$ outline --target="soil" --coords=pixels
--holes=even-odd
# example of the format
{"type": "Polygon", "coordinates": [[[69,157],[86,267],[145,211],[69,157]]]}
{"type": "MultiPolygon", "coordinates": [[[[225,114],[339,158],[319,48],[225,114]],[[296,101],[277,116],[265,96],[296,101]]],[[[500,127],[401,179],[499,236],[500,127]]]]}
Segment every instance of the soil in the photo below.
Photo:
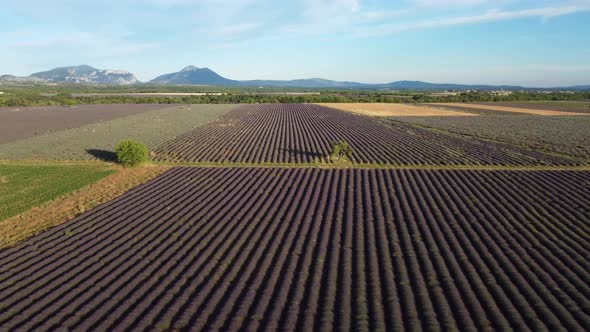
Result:
{"type": "Polygon", "coordinates": [[[381,117],[394,116],[478,116],[475,114],[452,110],[446,110],[430,107],[417,106],[409,104],[381,103],[324,103],[320,105],[346,111],[348,111],[364,115],[381,117]]]}

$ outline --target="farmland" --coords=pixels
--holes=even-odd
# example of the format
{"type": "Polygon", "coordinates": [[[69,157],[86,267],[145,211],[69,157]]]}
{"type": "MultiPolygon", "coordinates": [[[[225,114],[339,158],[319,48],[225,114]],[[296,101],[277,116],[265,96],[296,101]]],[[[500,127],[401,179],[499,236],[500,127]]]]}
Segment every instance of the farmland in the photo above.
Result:
{"type": "Polygon", "coordinates": [[[158,146],[155,150],[156,160],[163,161],[203,163],[328,163],[333,141],[346,140],[353,147],[352,162],[360,164],[429,165],[571,165],[581,164],[577,160],[554,156],[478,139],[444,134],[399,123],[384,124],[371,118],[316,105],[274,104],[243,106],[230,112],[218,120],[192,130],[158,146]]]}
{"type": "Polygon", "coordinates": [[[455,109],[460,110],[464,108],[487,111],[499,112],[518,113],[535,115],[544,116],[579,116],[588,115],[587,113],[579,112],[573,112],[545,109],[539,109],[520,107],[513,107],[499,104],[495,103],[486,104],[470,103],[447,103],[443,104],[428,104],[428,106],[435,107],[450,107],[455,109]]]}
{"type": "Polygon", "coordinates": [[[449,132],[502,142],[516,146],[536,149],[544,152],[565,154],[582,158],[590,159],[590,116],[546,116],[526,115],[489,114],[476,117],[390,117],[396,124],[402,122],[443,130],[449,132]]]}
{"type": "Polygon", "coordinates": [[[282,329],[322,329],[387,330],[394,329],[507,330],[588,330],[590,326],[590,213],[587,203],[590,198],[590,172],[537,172],[279,169],[265,168],[176,168],[116,199],[14,247],[0,252],[0,325],[7,330],[126,330],[187,329],[195,330],[282,329]]]}
{"type": "MultiPolygon", "coordinates": [[[[30,160],[34,159],[47,160],[86,160],[101,159],[112,160],[114,156],[114,147],[121,139],[133,139],[142,142],[150,147],[154,147],[161,143],[198,126],[214,120],[234,108],[236,105],[197,105],[167,106],[160,105],[156,109],[148,110],[155,107],[149,106],[145,112],[73,128],[51,132],[0,145],[0,160],[6,159],[13,160],[30,160]]],[[[18,123],[14,122],[9,125],[18,127],[18,123]]],[[[63,119],[65,116],[58,116],[57,120],[63,119]]]]}
{"type": "Polygon", "coordinates": [[[87,331],[336,330],[372,331],[401,330],[590,330],[590,177],[588,131],[590,116],[549,116],[480,108],[445,106],[366,104],[253,104],[245,105],[176,105],[117,112],[90,120],[74,111],[71,124],[58,125],[69,113],[58,110],[41,134],[18,137],[0,146],[0,222],[0,330],[46,331],[65,330],[87,331]],[[154,160],[134,169],[113,164],[113,146],[124,138],[146,143],[154,160]],[[349,160],[337,161],[330,157],[336,140],[353,147],[349,160]]]}
{"type": "Polygon", "coordinates": [[[417,105],[405,104],[368,103],[325,103],[319,105],[327,107],[334,108],[364,115],[381,117],[385,116],[476,116],[471,113],[462,112],[458,110],[448,110],[437,107],[433,107],[417,105]]]}
{"type": "Polygon", "coordinates": [[[557,111],[573,112],[580,113],[590,113],[590,101],[524,101],[518,102],[512,101],[514,102],[505,102],[485,103],[481,103],[488,105],[498,105],[510,107],[526,108],[531,109],[537,109],[557,111]]]}
{"type": "MultiPolygon", "coordinates": [[[[51,187],[43,191],[39,190],[40,194],[35,193],[34,197],[14,194],[30,185],[30,182],[10,192],[2,192],[3,200],[14,200],[20,198],[20,206],[35,204],[34,207],[16,215],[0,221],[0,249],[12,246],[21,241],[58,225],[62,224],[87,211],[99,205],[107,202],[123,194],[131,189],[156,177],[168,169],[154,166],[135,168],[123,168],[112,165],[76,165],[61,165],[57,163],[52,166],[55,171],[51,173],[42,171],[34,173],[38,178],[36,182],[51,182],[47,175],[51,176],[60,175],[59,179],[61,182],[56,184],[57,187],[71,184],[79,174],[79,169],[88,169],[84,174],[86,182],[91,179],[97,166],[109,171],[111,174],[97,181],[79,188],[72,186],[67,194],[57,195],[50,201],[43,203],[38,199],[48,193],[55,192],[55,188],[51,187]]],[[[31,170],[31,164],[20,165],[19,169],[31,170]]],[[[22,176],[23,171],[17,175],[22,176]]],[[[14,168],[17,165],[10,165],[14,168]]]]}
{"type": "Polygon", "coordinates": [[[0,108],[0,144],[33,136],[42,135],[49,132],[71,128],[76,128],[83,125],[115,119],[121,117],[142,113],[162,108],[171,107],[170,105],[138,105],[120,104],[118,105],[83,105],[67,107],[63,106],[45,107],[16,107],[0,108]]]}
{"type": "Polygon", "coordinates": [[[0,164],[0,222],[5,219],[25,211],[32,207],[51,200],[62,195],[92,183],[114,172],[104,165],[67,165],[59,166],[37,165],[20,165],[0,164]]]}

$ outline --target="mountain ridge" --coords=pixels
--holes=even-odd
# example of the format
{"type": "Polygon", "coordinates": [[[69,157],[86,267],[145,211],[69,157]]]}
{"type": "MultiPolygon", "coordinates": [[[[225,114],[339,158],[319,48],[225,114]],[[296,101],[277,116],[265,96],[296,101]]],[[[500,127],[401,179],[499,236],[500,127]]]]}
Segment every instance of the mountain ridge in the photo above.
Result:
{"type": "Polygon", "coordinates": [[[29,76],[32,77],[45,80],[45,81],[55,83],[82,83],[105,84],[127,85],[140,83],[140,81],[130,72],[123,70],[98,69],[88,65],[82,65],[78,66],[59,67],[46,71],[34,73],[29,76]]]}
{"type": "Polygon", "coordinates": [[[273,87],[296,88],[332,88],[355,89],[388,89],[411,90],[467,90],[471,89],[484,90],[529,90],[533,89],[542,90],[554,90],[565,89],[586,90],[590,89],[590,86],[583,86],[543,88],[526,87],[511,85],[462,84],[444,83],[431,83],[419,81],[398,81],[380,84],[374,84],[345,81],[336,81],[319,78],[284,80],[235,80],[226,78],[220,75],[208,68],[200,68],[190,65],[178,72],[161,75],[146,83],[149,84],[208,85],[256,87],[273,87]],[[213,80],[207,78],[212,75],[213,80]]]}
{"type": "MultiPolygon", "coordinates": [[[[405,80],[379,84],[362,83],[349,81],[336,81],[327,79],[317,78],[286,80],[235,80],[224,77],[207,67],[201,68],[191,65],[187,65],[179,71],[160,75],[146,83],[149,84],[176,85],[204,85],[217,86],[289,88],[358,89],[411,90],[590,90],[590,85],[581,85],[565,87],[540,88],[509,85],[434,83],[405,80]]],[[[11,75],[0,75],[0,82],[40,82],[86,84],[105,84],[120,85],[143,84],[131,72],[120,70],[98,69],[88,65],[59,67],[46,71],[34,73],[27,77],[19,77],[11,75]]]]}

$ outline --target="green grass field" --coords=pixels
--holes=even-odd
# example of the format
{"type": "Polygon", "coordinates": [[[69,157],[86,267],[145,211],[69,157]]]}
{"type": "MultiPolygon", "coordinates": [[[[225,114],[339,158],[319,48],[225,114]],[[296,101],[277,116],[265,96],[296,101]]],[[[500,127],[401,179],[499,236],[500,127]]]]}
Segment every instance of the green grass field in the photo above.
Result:
{"type": "Polygon", "coordinates": [[[165,141],[194,128],[216,119],[240,105],[182,105],[143,113],[75,128],[53,132],[0,145],[0,160],[81,160],[106,159],[114,157],[114,149],[116,144],[123,139],[131,139],[142,143],[152,148],[165,141]]]}
{"type": "Polygon", "coordinates": [[[21,213],[41,204],[95,182],[115,172],[112,168],[105,165],[0,165],[0,221],[21,213]]]}

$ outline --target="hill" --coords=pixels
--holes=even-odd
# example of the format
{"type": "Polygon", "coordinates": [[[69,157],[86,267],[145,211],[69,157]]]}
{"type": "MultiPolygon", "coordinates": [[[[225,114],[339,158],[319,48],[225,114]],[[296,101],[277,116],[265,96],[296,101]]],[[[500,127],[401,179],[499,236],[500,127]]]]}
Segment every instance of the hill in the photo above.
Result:
{"type": "Polygon", "coordinates": [[[208,68],[199,68],[192,66],[188,66],[177,72],[161,75],[150,81],[150,83],[159,84],[182,84],[205,85],[239,85],[239,81],[234,81],[223,77],[208,68]]]}
{"type": "Polygon", "coordinates": [[[43,80],[48,82],[59,83],[80,83],[103,84],[107,84],[124,85],[140,83],[138,79],[130,72],[122,70],[105,70],[99,69],[86,65],[80,65],[82,66],[61,67],[46,71],[32,74],[30,77],[43,80]]]}
{"type": "Polygon", "coordinates": [[[379,84],[373,84],[345,81],[337,81],[319,78],[287,80],[235,80],[223,77],[212,70],[208,68],[198,68],[192,65],[184,68],[181,71],[162,75],[148,82],[149,84],[197,85],[237,86],[250,87],[269,87],[302,88],[369,89],[408,90],[528,90],[532,89],[539,90],[589,90],[590,86],[563,87],[549,88],[530,88],[518,86],[502,85],[479,85],[436,83],[431,83],[419,81],[397,81],[389,83],[379,84]]]}

